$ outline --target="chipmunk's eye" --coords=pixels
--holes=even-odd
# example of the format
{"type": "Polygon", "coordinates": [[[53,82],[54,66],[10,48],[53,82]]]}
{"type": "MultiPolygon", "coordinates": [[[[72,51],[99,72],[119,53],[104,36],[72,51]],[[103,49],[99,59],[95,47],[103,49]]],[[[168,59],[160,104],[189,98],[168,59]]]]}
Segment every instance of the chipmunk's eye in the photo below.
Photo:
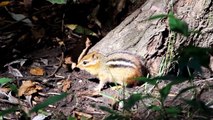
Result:
{"type": "Polygon", "coordinates": [[[83,61],[83,65],[86,65],[88,62],[89,61],[83,61]]]}

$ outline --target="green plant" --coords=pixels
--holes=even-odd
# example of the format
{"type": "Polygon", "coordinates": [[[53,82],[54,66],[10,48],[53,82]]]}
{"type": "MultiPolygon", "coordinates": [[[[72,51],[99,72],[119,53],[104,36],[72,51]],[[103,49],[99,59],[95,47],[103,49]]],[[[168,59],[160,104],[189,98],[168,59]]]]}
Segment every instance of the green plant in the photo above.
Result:
{"type": "Polygon", "coordinates": [[[147,95],[142,96],[142,94],[138,93],[133,93],[135,94],[131,94],[128,99],[123,99],[117,102],[122,102],[123,104],[123,109],[122,111],[114,110],[110,108],[103,106],[99,106],[100,109],[109,113],[111,114],[105,118],[105,120],[120,119],[128,120],[132,118],[133,114],[131,110],[136,103],[142,100],[151,97],[147,95]]]}
{"type": "Polygon", "coordinates": [[[0,112],[0,116],[4,116],[8,114],[13,113],[17,111],[21,111],[22,112],[24,117],[27,119],[27,118],[31,113],[40,111],[41,110],[45,108],[49,105],[54,104],[54,103],[59,101],[66,97],[68,94],[66,93],[62,93],[59,95],[52,96],[47,99],[43,102],[39,104],[38,104],[32,108],[29,112],[30,113],[25,113],[28,111],[24,111],[22,108],[22,104],[21,103],[17,105],[14,107],[8,109],[2,110],[0,112]]]}
{"type": "Polygon", "coordinates": [[[67,0],[46,0],[53,4],[66,4],[67,0]]]}
{"type": "Polygon", "coordinates": [[[64,98],[69,94],[66,93],[62,93],[59,95],[52,96],[47,99],[43,102],[39,104],[38,104],[31,109],[30,112],[30,113],[35,112],[37,112],[42,109],[46,107],[51,104],[53,104],[58,101],[62,100],[64,98]]]}
{"type": "Polygon", "coordinates": [[[189,37],[191,33],[200,33],[199,31],[191,30],[188,28],[188,24],[184,21],[176,17],[172,11],[171,11],[167,14],[161,14],[152,16],[147,20],[162,19],[167,18],[169,27],[171,31],[182,34],[183,36],[188,37],[189,37]]]}
{"type": "Polygon", "coordinates": [[[0,85],[6,84],[12,81],[12,79],[11,78],[7,78],[3,77],[5,78],[0,78],[0,85]]]}

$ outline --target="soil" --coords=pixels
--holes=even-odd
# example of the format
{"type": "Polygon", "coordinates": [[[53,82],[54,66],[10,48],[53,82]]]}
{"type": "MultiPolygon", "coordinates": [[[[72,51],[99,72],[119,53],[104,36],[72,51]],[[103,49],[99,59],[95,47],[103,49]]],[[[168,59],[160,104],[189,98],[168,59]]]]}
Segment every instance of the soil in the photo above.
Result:
{"type": "MultiPolygon", "coordinates": [[[[98,84],[99,80],[85,71],[75,69],[71,69],[72,64],[65,63],[66,58],[71,57],[73,62],[76,62],[81,52],[85,47],[85,41],[81,35],[69,36],[70,34],[65,36],[71,38],[61,40],[55,36],[61,36],[61,23],[56,24],[55,19],[62,15],[56,14],[50,10],[44,14],[39,14],[39,19],[46,21],[49,25],[42,23],[42,25],[38,24],[35,28],[23,25],[23,23],[11,27],[5,31],[0,31],[0,52],[1,56],[0,63],[0,78],[6,77],[13,79],[10,83],[20,88],[24,81],[28,81],[31,80],[43,88],[30,95],[33,98],[27,98],[26,94],[19,97],[14,91],[11,95],[21,101],[18,105],[11,102],[8,98],[1,94],[0,95],[0,110],[4,110],[19,105],[20,109],[13,113],[5,115],[4,119],[33,119],[38,114],[34,113],[29,115],[21,114],[25,112],[28,113],[30,109],[37,104],[44,102],[48,97],[59,94],[64,91],[68,93],[68,96],[62,100],[50,106],[46,107],[44,111],[50,113],[46,119],[55,119],[66,120],[68,117],[73,116],[79,119],[90,119],[99,120],[105,118],[109,115],[113,115],[100,109],[100,105],[120,113],[123,113],[122,108],[122,101],[124,97],[127,98],[134,93],[140,93],[144,95],[150,94],[159,98],[159,90],[171,81],[164,81],[159,83],[158,87],[151,89],[153,86],[142,84],[144,85],[121,89],[116,89],[114,84],[107,84],[101,92],[100,94],[93,90],[98,84]],[[35,66],[44,70],[44,75],[34,75],[30,72],[35,66]],[[11,69],[16,72],[19,71],[23,77],[18,77],[11,74],[11,69]],[[7,63],[13,62],[17,62],[7,66],[3,66],[7,63]],[[50,17],[49,21],[44,19],[50,17]],[[53,13],[50,16],[49,13],[53,13]]],[[[173,101],[173,98],[177,95],[180,90],[189,86],[196,85],[197,94],[196,95],[197,99],[203,101],[212,105],[213,85],[212,73],[206,73],[208,77],[205,78],[197,77],[192,83],[186,82],[173,86],[165,102],[165,107],[176,106],[180,106],[183,112],[181,112],[177,119],[183,119],[190,118],[187,113],[191,113],[198,114],[197,119],[199,119],[199,114],[202,118],[203,113],[197,110],[192,109],[189,105],[185,104],[181,98],[188,99],[192,99],[193,90],[186,92],[179,98],[173,101]]],[[[134,112],[125,113],[128,117],[134,120],[155,119],[159,117],[159,112],[155,110],[149,110],[146,105],[160,105],[158,100],[145,99],[144,100],[137,102],[130,111],[134,112]]],[[[53,7],[54,7],[53,11],[57,11],[61,10],[61,6],[53,7]]],[[[1,85],[0,88],[10,87],[6,85],[1,85]]],[[[2,13],[8,13],[5,11],[0,11],[2,13]]],[[[7,20],[2,19],[1,21],[6,21],[7,20]]],[[[1,26],[5,25],[2,22],[1,26]]],[[[91,41],[94,43],[98,41],[91,41]]],[[[9,94],[8,91],[4,93],[9,94]]]]}
{"type": "MultiPolygon", "coordinates": [[[[38,82],[44,89],[41,90],[39,95],[39,93],[32,94],[32,101],[39,103],[45,100],[48,96],[52,96],[51,93],[58,93],[62,92],[62,88],[60,84],[61,82],[66,80],[71,81],[70,88],[67,89],[68,96],[64,99],[53,105],[55,106],[44,108],[48,111],[50,111],[51,115],[50,119],[56,118],[65,119],[69,116],[74,116],[78,118],[86,117],[88,119],[93,119],[97,120],[102,119],[110,114],[103,111],[98,107],[104,106],[109,108],[113,110],[119,110],[119,105],[117,99],[122,100],[123,96],[123,89],[114,90],[110,87],[116,85],[108,84],[101,92],[101,94],[99,94],[93,90],[98,84],[98,80],[85,71],[75,69],[71,71],[67,68],[67,65],[63,64],[61,68],[55,73],[53,77],[47,77],[55,71],[61,60],[61,52],[60,48],[45,48],[36,51],[24,56],[27,61],[22,67],[14,64],[14,68],[17,68],[22,73],[24,77],[15,77],[11,75],[8,71],[5,71],[0,74],[1,77],[6,77],[13,78],[13,82],[17,85],[18,89],[23,81],[30,80],[38,82]],[[31,67],[36,65],[40,65],[38,66],[44,69],[46,74],[42,76],[35,76],[30,74],[29,71],[31,67]],[[46,59],[49,63],[45,66],[42,61],[42,60],[46,59]],[[42,100],[40,102],[36,102],[35,97],[37,97],[42,100]],[[40,96],[41,92],[44,96],[40,96]]],[[[171,91],[169,97],[166,102],[166,106],[183,105],[183,103],[180,99],[173,101],[172,100],[177,93],[180,89],[185,88],[191,84],[185,83],[179,85],[173,86],[171,91]]],[[[151,112],[149,115],[148,113],[144,114],[147,110],[139,101],[136,108],[135,108],[137,112],[132,117],[131,115],[132,119],[145,119],[143,118],[151,119],[158,114],[151,112]]],[[[206,80],[199,79],[194,83],[198,85],[198,92],[203,88],[210,88],[208,87],[213,85],[212,79],[206,80]],[[208,84],[205,82],[208,81],[208,84]]],[[[135,92],[143,93],[145,90],[144,85],[124,89],[128,93],[126,97],[135,92]]],[[[210,99],[212,99],[212,89],[205,89],[201,94],[200,98],[204,101],[209,102],[210,99]]],[[[7,108],[13,106],[13,105],[4,102],[0,102],[0,108],[7,108]]],[[[185,94],[184,98],[191,98],[192,94],[193,93],[189,92],[185,94]]],[[[163,82],[158,85],[161,87],[165,85],[165,82],[163,82]]],[[[19,98],[23,101],[27,98],[24,97],[19,98]]],[[[151,94],[157,94],[155,90],[151,94]]],[[[17,115],[10,118],[17,118],[17,115]]],[[[148,103],[151,101],[144,101],[148,103]]]]}

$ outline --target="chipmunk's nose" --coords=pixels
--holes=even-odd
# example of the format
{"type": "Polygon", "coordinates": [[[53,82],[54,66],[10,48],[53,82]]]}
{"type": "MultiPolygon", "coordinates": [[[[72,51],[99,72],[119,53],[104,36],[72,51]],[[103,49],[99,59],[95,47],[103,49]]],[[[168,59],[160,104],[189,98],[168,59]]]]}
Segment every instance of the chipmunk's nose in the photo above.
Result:
{"type": "Polygon", "coordinates": [[[73,70],[78,72],[79,70],[80,72],[79,64],[77,64],[73,69],[73,70]]]}

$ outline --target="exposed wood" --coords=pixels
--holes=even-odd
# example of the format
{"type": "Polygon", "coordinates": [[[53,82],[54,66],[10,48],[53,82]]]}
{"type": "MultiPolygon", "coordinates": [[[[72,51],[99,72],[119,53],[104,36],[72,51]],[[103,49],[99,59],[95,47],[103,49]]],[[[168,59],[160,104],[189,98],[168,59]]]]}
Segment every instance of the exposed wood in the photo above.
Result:
{"type": "MultiPolygon", "coordinates": [[[[162,58],[166,53],[168,40],[170,36],[166,20],[159,19],[151,21],[146,21],[150,16],[160,14],[167,14],[171,4],[169,0],[148,0],[142,6],[129,16],[118,26],[110,32],[99,42],[91,49],[91,52],[95,50],[105,54],[115,51],[128,51],[142,56],[148,61],[147,66],[149,66],[152,75],[156,75],[158,72],[160,63],[162,58]]],[[[202,47],[213,47],[213,38],[212,34],[213,30],[213,10],[212,12],[213,6],[213,1],[209,0],[186,0],[176,1],[174,0],[173,6],[175,14],[177,17],[182,19],[188,23],[190,29],[201,30],[201,35],[194,34],[187,38],[182,36],[178,34],[175,39],[175,43],[174,50],[175,52],[179,46],[184,46],[190,44],[202,47]]]]}

